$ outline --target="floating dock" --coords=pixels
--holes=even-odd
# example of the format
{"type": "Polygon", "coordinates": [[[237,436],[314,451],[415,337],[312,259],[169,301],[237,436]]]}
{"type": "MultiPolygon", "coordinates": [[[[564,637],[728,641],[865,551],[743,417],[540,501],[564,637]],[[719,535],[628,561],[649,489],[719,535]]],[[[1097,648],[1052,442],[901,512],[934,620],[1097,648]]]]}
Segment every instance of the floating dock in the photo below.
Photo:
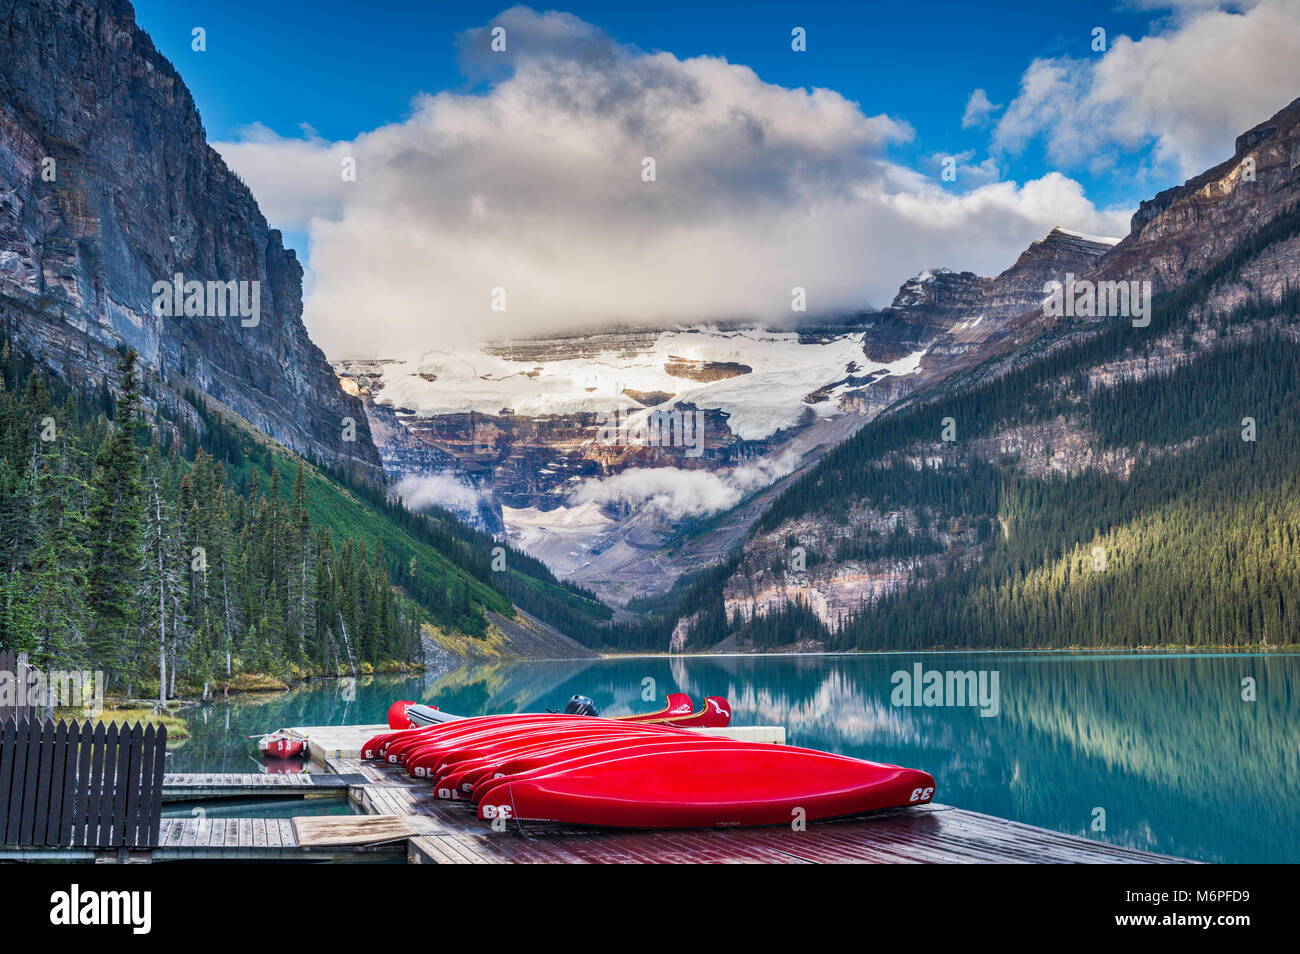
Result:
{"type": "Polygon", "coordinates": [[[330,770],[367,773],[372,781],[352,789],[351,796],[370,814],[416,815],[436,823],[436,831],[410,838],[406,858],[413,863],[464,864],[527,863],[1035,863],[1188,863],[1182,859],[1110,845],[939,804],[895,809],[849,819],[811,822],[800,832],[788,827],[644,831],[597,829],[536,823],[514,824],[499,832],[478,818],[471,803],[435,799],[424,781],[410,778],[401,767],[383,763],[328,760],[330,770]]]}
{"type": "Polygon", "coordinates": [[[274,798],[309,797],[346,797],[351,786],[366,783],[366,776],[359,774],[338,774],[327,772],[288,774],[258,773],[251,774],[207,773],[165,774],[163,781],[163,802],[192,801],[215,798],[245,798],[268,797],[274,798]]]}
{"type": "MultiPolygon", "coordinates": [[[[357,814],[286,818],[207,818],[200,807],[192,817],[163,818],[156,849],[109,852],[66,848],[0,848],[0,859],[155,862],[185,860],[406,861],[419,864],[598,863],[1191,863],[1184,859],[1116,846],[939,804],[902,808],[841,820],[810,822],[801,831],[790,827],[681,830],[621,830],[513,821],[500,831],[478,818],[470,802],[438,800],[424,780],[411,778],[400,766],[358,759],[360,745],[387,726],[303,727],[292,731],[309,741],[311,771],[299,774],[176,774],[164,778],[164,799],[175,802],[239,798],[347,795],[357,814]]],[[[783,728],[739,729],[755,740],[784,741],[783,728]]]]}
{"type": "MultiPolygon", "coordinates": [[[[366,776],[366,783],[350,787],[350,798],[369,815],[415,816],[429,829],[407,840],[407,860],[413,863],[464,864],[527,863],[1062,863],[1190,863],[1184,859],[1115,846],[939,804],[889,810],[855,818],[808,823],[802,831],[786,827],[694,830],[610,830],[536,823],[512,824],[500,832],[478,818],[471,802],[435,799],[427,781],[411,778],[400,766],[358,759],[360,744],[386,729],[386,726],[304,727],[290,731],[306,739],[315,769],[329,773],[366,776]]],[[[744,733],[749,740],[785,743],[784,726],[701,730],[705,734],[744,733]]]]}

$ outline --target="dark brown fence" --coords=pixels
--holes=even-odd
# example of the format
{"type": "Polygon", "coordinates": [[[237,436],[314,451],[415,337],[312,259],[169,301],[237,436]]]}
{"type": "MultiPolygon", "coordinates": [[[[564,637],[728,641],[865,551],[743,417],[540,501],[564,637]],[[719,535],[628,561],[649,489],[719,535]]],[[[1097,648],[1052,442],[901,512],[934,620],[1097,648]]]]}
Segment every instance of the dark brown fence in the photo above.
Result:
{"type": "Polygon", "coordinates": [[[160,825],[166,732],[165,726],[82,724],[10,718],[0,722],[0,845],[112,848],[141,848],[157,846],[160,825]]]}
{"type": "Polygon", "coordinates": [[[9,718],[24,719],[35,718],[35,690],[38,673],[37,668],[27,665],[27,654],[5,650],[0,652],[0,721],[9,718]]]}

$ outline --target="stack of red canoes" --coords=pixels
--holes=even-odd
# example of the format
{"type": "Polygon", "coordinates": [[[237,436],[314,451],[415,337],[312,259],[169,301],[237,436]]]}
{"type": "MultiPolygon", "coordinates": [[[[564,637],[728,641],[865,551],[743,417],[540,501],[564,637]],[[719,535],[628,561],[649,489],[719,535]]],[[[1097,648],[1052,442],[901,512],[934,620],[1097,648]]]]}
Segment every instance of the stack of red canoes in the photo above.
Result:
{"type": "MultiPolygon", "coordinates": [[[[801,748],[715,737],[672,724],[682,701],[671,697],[665,711],[631,719],[607,719],[591,716],[537,713],[474,717],[417,729],[401,729],[375,736],[363,746],[362,758],[379,758],[405,766],[412,775],[430,780],[437,798],[473,801],[481,818],[544,821],[614,827],[701,827],[788,824],[795,820],[823,819],[930,801],[934,793],[934,779],[924,772],[801,748]]],[[[708,711],[689,715],[708,718],[708,711]]]]}

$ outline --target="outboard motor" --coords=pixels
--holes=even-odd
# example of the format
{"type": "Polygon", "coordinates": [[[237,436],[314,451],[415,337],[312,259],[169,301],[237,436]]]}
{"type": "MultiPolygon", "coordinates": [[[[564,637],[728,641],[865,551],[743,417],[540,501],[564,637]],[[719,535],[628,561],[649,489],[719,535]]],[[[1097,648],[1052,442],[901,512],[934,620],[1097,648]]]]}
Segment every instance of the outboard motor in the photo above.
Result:
{"type": "Polygon", "coordinates": [[[588,697],[581,695],[574,695],[565,706],[563,712],[566,714],[571,714],[593,716],[598,716],[599,712],[593,700],[588,697]]]}

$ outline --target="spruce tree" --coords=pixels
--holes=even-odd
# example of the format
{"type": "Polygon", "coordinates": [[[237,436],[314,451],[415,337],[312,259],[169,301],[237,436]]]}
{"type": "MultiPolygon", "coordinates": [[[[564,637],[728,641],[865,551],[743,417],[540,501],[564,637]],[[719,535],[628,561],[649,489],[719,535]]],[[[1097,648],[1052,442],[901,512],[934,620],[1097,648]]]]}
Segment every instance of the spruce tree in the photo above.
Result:
{"type": "Polygon", "coordinates": [[[55,430],[51,439],[41,441],[32,519],[38,541],[32,554],[27,596],[34,620],[35,654],[33,660],[37,665],[62,668],[80,664],[85,658],[88,618],[86,603],[89,551],[86,545],[86,519],[81,509],[87,491],[78,471],[79,455],[72,434],[55,430]]]}
{"type": "Polygon", "coordinates": [[[135,372],[136,353],[128,350],[120,365],[121,379],[114,424],[97,454],[91,486],[89,520],[90,569],[89,597],[92,625],[88,642],[92,657],[125,677],[129,686],[135,673],[136,595],[142,564],[140,551],[144,501],[136,436],[139,413],[138,379],[135,372]]]}

